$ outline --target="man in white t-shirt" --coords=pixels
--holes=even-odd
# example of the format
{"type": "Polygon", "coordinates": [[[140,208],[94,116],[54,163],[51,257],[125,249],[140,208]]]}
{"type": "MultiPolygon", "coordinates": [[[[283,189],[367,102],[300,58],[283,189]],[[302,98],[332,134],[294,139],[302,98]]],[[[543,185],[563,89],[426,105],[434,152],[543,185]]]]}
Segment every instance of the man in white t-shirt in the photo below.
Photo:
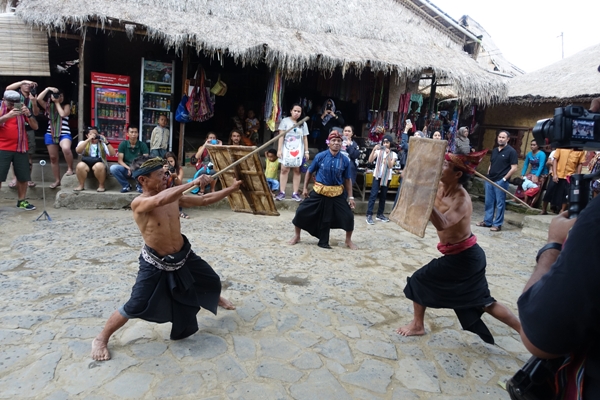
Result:
{"type": "Polygon", "coordinates": [[[375,168],[373,172],[373,180],[368,205],[366,220],[368,224],[373,225],[374,223],[372,218],[375,201],[379,196],[379,204],[376,219],[383,222],[389,222],[389,220],[384,214],[387,191],[392,178],[392,169],[397,159],[397,154],[391,150],[393,139],[391,135],[385,135],[381,144],[375,147],[369,156],[368,163],[372,163],[375,159],[375,168]]]}

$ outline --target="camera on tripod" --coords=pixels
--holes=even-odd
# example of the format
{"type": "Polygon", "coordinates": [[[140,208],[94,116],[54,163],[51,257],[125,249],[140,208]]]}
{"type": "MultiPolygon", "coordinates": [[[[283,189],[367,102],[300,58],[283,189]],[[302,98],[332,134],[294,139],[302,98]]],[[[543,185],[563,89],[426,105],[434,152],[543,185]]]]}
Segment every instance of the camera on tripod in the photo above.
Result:
{"type": "MultiPolygon", "coordinates": [[[[556,108],[554,118],[547,119],[538,121],[533,129],[533,135],[538,144],[550,144],[552,148],[560,148],[584,150],[600,150],[600,113],[594,113],[581,106],[571,106],[556,108]]],[[[590,181],[600,178],[600,174],[571,174],[568,199],[569,205],[569,218],[575,218],[587,205],[590,195],[590,181]]]]}

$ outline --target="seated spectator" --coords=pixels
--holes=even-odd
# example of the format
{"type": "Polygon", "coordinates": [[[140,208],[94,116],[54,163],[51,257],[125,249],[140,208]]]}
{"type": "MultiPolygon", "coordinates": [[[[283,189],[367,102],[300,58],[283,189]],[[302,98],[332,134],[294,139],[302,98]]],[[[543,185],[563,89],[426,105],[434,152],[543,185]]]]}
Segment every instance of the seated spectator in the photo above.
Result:
{"type": "Polygon", "coordinates": [[[239,130],[233,129],[230,133],[228,144],[229,145],[239,145],[237,146],[243,145],[242,140],[242,134],[239,130]]]}
{"type": "Polygon", "coordinates": [[[280,186],[278,179],[279,161],[277,157],[277,151],[274,149],[269,149],[265,154],[266,161],[265,170],[265,174],[266,180],[269,186],[270,190],[276,194],[279,192],[280,186]]]}
{"type": "MultiPolygon", "coordinates": [[[[203,174],[211,175],[215,174],[209,153],[206,147],[207,144],[216,145],[222,145],[222,141],[218,140],[216,134],[213,132],[209,132],[207,135],[206,140],[204,145],[200,146],[195,156],[197,160],[196,164],[195,164],[197,172],[196,175],[199,176],[203,174]]],[[[210,189],[209,193],[214,192],[217,181],[213,179],[210,185],[210,189]]],[[[197,188],[192,191],[192,193],[197,194],[199,193],[204,194],[205,191],[204,188],[197,188]]]]}
{"type": "MultiPolygon", "coordinates": [[[[178,163],[176,155],[172,152],[167,152],[165,155],[165,161],[164,168],[168,177],[167,180],[167,188],[181,185],[183,182],[183,176],[184,172],[182,167],[178,163]]],[[[190,217],[185,213],[180,205],[179,209],[179,213],[180,218],[188,219],[190,217]]]]}
{"type": "MultiPolygon", "coordinates": [[[[118,149],[118,164],[112,165],[110,168],[110,173],[118,180],[122,187],[121,193],[129,192],[132,188],[128,180],[132,175],[130,165],[138,157],[142,155],[148,155],[149,151],[147,146],[145,143],[138,140],[139,136],[138,128],[134,126],[130,126],[128,129],[128,140],[125,140],[120,143],[118,149]]],[[[142,194],[142,188],[136,180],[136,187],[138,192],[142,194]]]]}
{"type": "Polygon", "coordinates": [[[529,178],[523,177],[525,178],[515,178],[512,183],[518,186],[520,186],[523,191],[524,197],[524,201],[528,204],[530,204],[530,200],[533,199],[540,189],[539,185],[528,179],[529,178]]]}
{"type": "Polygon", "coordinates": [[[432,136],[432,139],[438,140],[442,140],[442,137],[440,132],[439,131],[435,131],[432,136]]]}
{"type": "Polygon", "coordinates": [[[97,192],[105,192],[105,183],[107,172],[107,155],[114,156],[116,152],[112,145],[108,142],[104,136],[99,133],[97,127],[89,127],[84,131],[87,140],[79,142],[76,148],[76,153],[81,154],[81,160],[76,167],[76,173],[79,184],[73,191],[83,191],[86,178],[91,169],[98,182],[98,187],[97,192]]]}

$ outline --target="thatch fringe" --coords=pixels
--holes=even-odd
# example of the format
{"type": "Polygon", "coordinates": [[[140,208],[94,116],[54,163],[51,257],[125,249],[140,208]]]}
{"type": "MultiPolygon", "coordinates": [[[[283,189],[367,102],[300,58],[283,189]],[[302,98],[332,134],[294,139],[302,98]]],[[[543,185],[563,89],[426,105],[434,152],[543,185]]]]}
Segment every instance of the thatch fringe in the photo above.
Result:
{"type": "Polygon", "coordinates": [[[534,72],[514,78],[509,82],[509,90],[507,102],[525,105],[546,102],[565,104],[573,102],[586,102],[600,96],[600,74],[598,69],[600,64],[600,43],[571,56],[534,72]]]}
{"type": "Polygon", "coordinates": [[[278,67],[287,75],[293,76],[306,69],[316,69],[328,73],[340,67],[344,73],[350,69],[361,70],[368,67],[375,72],[396,73],[407,78],[426,70],[433,70],[437,76],[451,82],[457,95],[464,100],[485,104],[496,103],[507,95],[506,81],[487,72],[465,53],[460,45],[395,0],[346,0],[341,4],[312,0],[282,3],[271,0],[240,1],[236,0],[122,0],[118,1],[50,0],[21,0],[16,13],[28,23],[50,31],[57,30],[78,29],[96,20],[102,28],[110,24],[134,24],[145,27],[149,39],[162,42],[166,47],[178,51],[187,45],[195,46],[196,51],[215,57],[229,56],[242,65],[251,65],[264,62],[271,67],[278,67]]]}

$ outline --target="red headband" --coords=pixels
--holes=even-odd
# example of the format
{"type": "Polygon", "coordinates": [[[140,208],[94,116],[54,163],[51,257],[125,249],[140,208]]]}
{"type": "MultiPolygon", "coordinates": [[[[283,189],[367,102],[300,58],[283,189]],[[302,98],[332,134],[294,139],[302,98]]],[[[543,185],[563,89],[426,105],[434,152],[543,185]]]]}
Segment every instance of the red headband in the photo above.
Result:
{"type": "Polygon", "coordinates": [[[342,137],[340,133],[336,130],[334,130],[329,134],[328,139],[329,140],[330,140],[334,138],[342,139],[342,137]]]}
{"type": "Polygon", "coordinates": [[[479,164],[487,152],[485,148],[484,150],[478,152],[474,152],[467,155],[461,155],[450,153],[446,153],[445,159],[451,163],[457,168],[469,174],[473,174],[476,168],[479,164]]]}

